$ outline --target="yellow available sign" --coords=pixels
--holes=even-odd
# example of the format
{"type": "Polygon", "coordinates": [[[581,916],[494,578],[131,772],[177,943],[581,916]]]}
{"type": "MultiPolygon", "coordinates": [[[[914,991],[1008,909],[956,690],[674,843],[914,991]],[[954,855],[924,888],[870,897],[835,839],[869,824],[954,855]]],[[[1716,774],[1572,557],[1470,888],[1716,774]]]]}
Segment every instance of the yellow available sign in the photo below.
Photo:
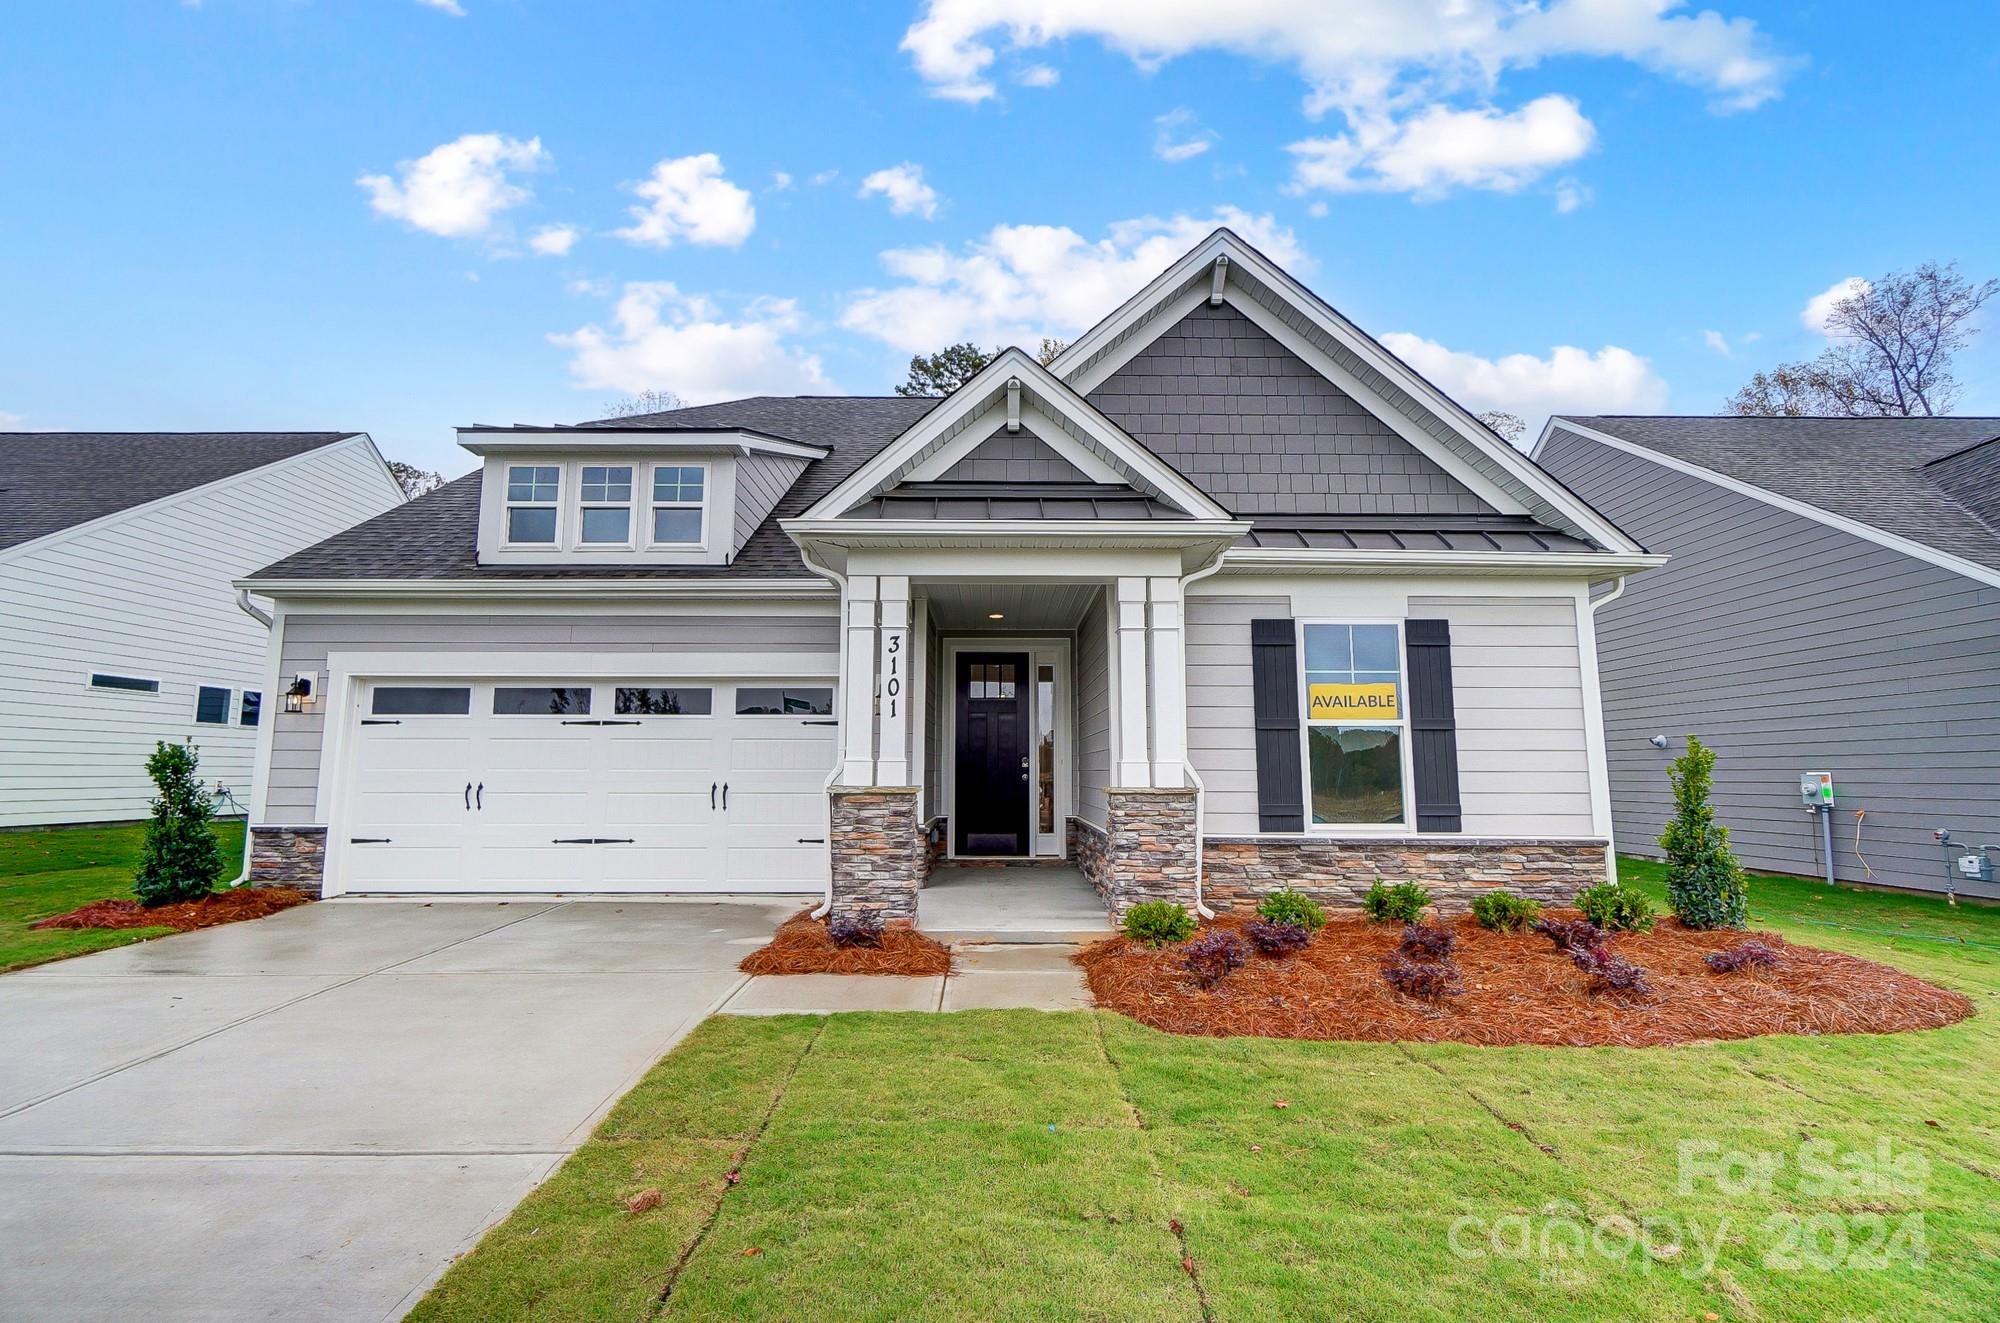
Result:
{"type": "Polygon", "coordinates": [[[1399,720],[1397,685],[1393,683],[1314,683],[1309,686],[1309,718],[1314,720],[1355,719],[1399,720]]]}

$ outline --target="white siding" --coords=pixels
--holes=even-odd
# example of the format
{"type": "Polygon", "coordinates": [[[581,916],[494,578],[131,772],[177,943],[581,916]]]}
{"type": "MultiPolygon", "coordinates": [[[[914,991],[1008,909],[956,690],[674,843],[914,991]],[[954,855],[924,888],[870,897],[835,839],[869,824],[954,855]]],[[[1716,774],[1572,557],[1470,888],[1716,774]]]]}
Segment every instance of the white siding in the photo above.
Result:
{"type": "Polygon", "coordinates": [[[1288,596],[1193,596],[1188,597],[1186,650],[1189,757],[1205,786],[1204,830],[1211,835],[1248,835],[1259,831],[1250,622],[1254,619],[1290,619],[1292,612],[1288,596]]]}
{"type": "MultiPolygon", "coordinates": [[[[356,438],[18,548],[0,560],[0,826],[135,819],[147,815],[153,789],[142,764],[157,740],[196,739],[207,783],[223,782],[248,806],[256,729],[236,724],[243,691],[265,689],[266,628],[236,607],[232,581],[399,504],[402,498],[365,438],[356,438]],[[230,688],[230,725],[196,725],[193,715],[199,685],[230,688]],[[158,694],[92,689],[87,682],[92,670],[161,681],[158,694]]],[[[281,700],[265,693],[265,720],[281,700]]]]}

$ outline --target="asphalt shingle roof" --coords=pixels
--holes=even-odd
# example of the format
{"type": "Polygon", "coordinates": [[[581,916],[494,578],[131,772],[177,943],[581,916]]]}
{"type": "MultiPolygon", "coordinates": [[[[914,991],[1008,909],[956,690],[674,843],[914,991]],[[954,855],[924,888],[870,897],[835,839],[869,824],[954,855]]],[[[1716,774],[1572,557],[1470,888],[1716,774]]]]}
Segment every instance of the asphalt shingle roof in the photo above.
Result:
{"type": "Polygon", "coordinates": [[[357,436],[352,432],[124,433],[0,433],[0,550],[357,436]]]}
{"type": "Polygon", "coordinates": [[[1988,417],[1891,418],[1746,418],[1730,416],[1645,417],[1637,416],[1561,416],[1557,421],[1568,421],[1989,567],[2000,568],[2000,528],[1982,519],[1967,499],[1963,466],[1936,463],[2000,437],[2000,419],[1988,417]]]}

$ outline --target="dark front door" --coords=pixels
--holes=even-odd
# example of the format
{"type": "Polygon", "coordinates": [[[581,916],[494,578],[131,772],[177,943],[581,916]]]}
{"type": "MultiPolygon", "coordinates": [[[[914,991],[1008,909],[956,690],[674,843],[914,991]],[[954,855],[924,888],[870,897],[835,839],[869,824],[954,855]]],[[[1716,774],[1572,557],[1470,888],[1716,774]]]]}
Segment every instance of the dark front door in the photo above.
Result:
{"type": "Polygon", "coordinates": [[[1030,777],[1029,766],[1029,656],[1021,653],[962,652],[956,657],[956,727],[954,829],[958,855],[1023,856],[1028,854],[1030,777]]]}

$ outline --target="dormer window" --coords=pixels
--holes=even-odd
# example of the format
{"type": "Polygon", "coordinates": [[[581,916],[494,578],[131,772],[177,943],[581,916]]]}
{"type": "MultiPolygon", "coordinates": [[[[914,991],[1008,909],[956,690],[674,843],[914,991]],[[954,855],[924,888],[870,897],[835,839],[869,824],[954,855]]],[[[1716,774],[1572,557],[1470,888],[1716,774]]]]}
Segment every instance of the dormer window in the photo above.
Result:
{"type": "Polygon", "coordinates": [[[579,544],[587,546],[625,547],[631,544],[633,470],[632,466],[608,466],[586,465],[581,467],[580,494],[580,525],[579,544]]]}
{"type": "Polygon", "coordinates": [[[706,485],[706,467],[698,465],[659,465],[654,468],[651,517],[652,521],[652,543],[656,546],[698,547],[704,544],[704,508],[706,485]]]}
{"type": "Polygon", "coordinates": [[[508,470],[506,521],[506,541],[511,545],[554,546],[557,541],[560,507],[560,465],[512,465],[508,470]]]}

